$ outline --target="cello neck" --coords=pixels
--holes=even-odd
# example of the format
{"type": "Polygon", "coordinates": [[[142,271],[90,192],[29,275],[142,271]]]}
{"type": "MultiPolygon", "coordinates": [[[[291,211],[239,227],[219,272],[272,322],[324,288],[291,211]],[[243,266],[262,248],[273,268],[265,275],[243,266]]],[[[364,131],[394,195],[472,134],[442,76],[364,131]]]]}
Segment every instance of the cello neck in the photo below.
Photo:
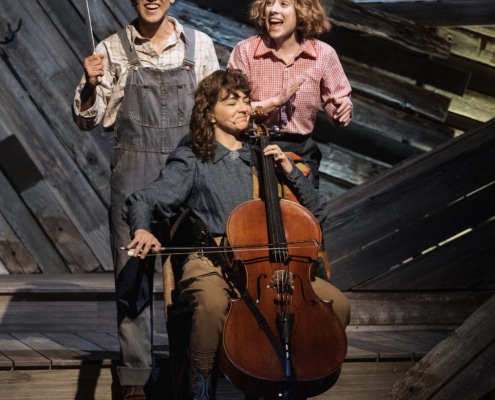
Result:
{"type": "MultiPolygon", "coordinates": [[[[288,253],[286,243],[285,229],[283,223],[279,197],[278,192],[278,183],[274,164],[273,160],[273,156],[265,157],[261,150],[260,155],[261,160],[260,164],[261,168],[260,173],[264,195],[262,199],[265,203],[266,214],[267,218],[269,243],[274,247],[270,252],[270,256],[271,262],[288,264],[288,253]]],[[[267,128],[263,125],[257,129],[263,129],[265,134],[260,133],[259,138],[260,149],[263,150],[270,142],[267,128]]]]}

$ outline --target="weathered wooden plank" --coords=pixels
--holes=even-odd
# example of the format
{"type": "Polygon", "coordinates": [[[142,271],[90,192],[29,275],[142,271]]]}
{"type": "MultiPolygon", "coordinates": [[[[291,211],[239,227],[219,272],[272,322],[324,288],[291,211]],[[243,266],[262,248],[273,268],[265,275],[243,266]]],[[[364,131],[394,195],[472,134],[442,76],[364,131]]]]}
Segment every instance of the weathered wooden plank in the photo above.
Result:
{"type": "MultiPolygon", "coordinates": [[[[79,54],[75,53],[60,34],[57,20],[51,20],[54,14],[48,15],[37,1],[28,0],[25,8],[19,9],[12,0],[2,1],[2,16],[8,21],[23,20],[22,28],[16,33],[16,42],[3,47],[9,59],[9,65],[16,73],[16,80],[21,82],[26,91],[49,121],[51,134],[45,133],[43,138],[48,149],[55,145],[50,141],[57,139],[71,158],[71,162],[79,166],[85,173],[75,172],[72,177],[72,186],[77,185],[81,179],[89,179],[94,189],[83,187],[89,200],[93,196],[90,192],[97,191],[101,201],[109,202],[109,153],[105,155],[103,149],[110,149],[109,144],[102,145],[102,141],[96,142],[90,133],[81,134],[71,119],[71,106],[74,90],[82,75],[82,56],[78,59],[79,54]]],[[[31,131],[42,130],[44,123],[38,123],[34,117],[39,111],[34,112],[25,107],[27,102],[23,103],[21,108],[15,108],[17,102],[13,102],[12,107],[14,112],[29,116],[30,127],[31,131]]],[[[9,82],[9,90],[17,91],[5,97],[11,100],[27,97],[9,82]]],[[[81,20],[71,21],[81,36],[87,38],[87,32],[81,20]]],[[[75,171],[74,165],[67,164],[64,159],[60,160],[67,171],[75,171]]],[[[53,6],[52,10],[57,6],[56,2],[44,2],[53,6]]],[[[107,133],[105,138],[114,138],[107,133]]],[[[60,12],[65,10],[61,7],[60,12]]]]}
{"type": "MultiPolygon", "coordinates": [[[[0,215],[0,264],[1,262],[0,274],[7,273],[18,273],[31,274],[36,272],[38,267],[35,261],[24,245],[8,224],[1,212],[0,215]],[[5,272],[1,271],[5,268],[5,272]]],[[[0,205],[2,202],[0,199],[0,205]]]]}
{"type": "MultiPolygon", "coordinates": [[[[329,256],[332,267],[332,277],[341,288],[348,288],[357,283],[353,276],[363,265],[338,264],[341,258],[360,250],[379,239],[387,236],[424,218],[426,210],[432,213],[493,181],[493,172],[495,168],[494,143],[495,139],[491,133],[495,123],[493,119],[480,129],[463,135],[425,154],[405,162],[354,188],[329,202],[327,210],[329,217],[324,228],[325,241],[328,245],[329,256]]],[[[398,264],[404,260],[397,260],[398,264]]]]}
{"type": "Polygon", "coordinates": [[[321,144],[320,149],[323,155],[320,167],[320,172],[325,174],[336,180],[346,183],[348,187],[360,184],[389,168],[390,166],[375,160],[368,159],[358,154],[354,154],[340,147],[331,144],[325,146],[321,144]]]}
{"type": "Polygon", "coordinates": [[[445,121],[451,99],[447,97],[388,75],[380,71],[342,56],[341,60],[344,70],[351,84],[354,93],[360,93],[372,98],[378,99],[397,108],[405,110],[425,116],[433,120],[441,122],[445,121]]]}
{"type": "Polygon", "coordinates": [[[334,26],[343,27],[370,36],[378,36],[386,39],[414,52],[440,58],[447,58],[449,54],[450,44],[442,38],[437,36],[424,26],[402,18],[368,7],[364,7],[349,0],[324,0],[323,3],[328,5],[327,7],[330,11],[330,19],[334,26]]]}
{"type": "Polygon", "coordinates": [[[469,399],[490,399],[495,393],[495,385],[493,378],[495,375],[495,343],[488,347],[484,352],[461,371],[448,385],[443,387],[435,396],[436,399],[456,398],[469,399]]]}
{"type": "MultiPolygon", "coordinates": [[[[35,266],[28,262],[31,257],[35,260],[36,267],[49,273],[61,273],[69,271],[59,254],[53,246],[52,242],[49,240],[19,196],[12,187],[1,171],[0,174],[0,186],[2,187],[0,199],[0,206],[2,215],[8,223],[10,227],[26,248],[29,253],[16,255],[20,259],[8,264],[9,268],[12,268],[12,272],[23,272],[25,267],[33,269],[35,266]],[[16,264],[20,261],[25,259],[26,263],[19,269],[15,269],[16,264]]],[[[11,256],[7,254],[3,256],[3,260],[8,260],[11,256]]],[[[8,252],[13,249],[7,249],[8,252]]]]}
{"type": "MultiPolygon", "coordinates": [[[[353,99],[354,111],[352,125],[357,125],[366,128],[367,136],[381,135],[401,143],[406,143],[422,151],[429,150],[449,140],[453,136],[454,131],[446,126],[427,119],[419,117],[405,111],[388,106],[358,94],[354,94],[353,99]]],[[[315,126],[315,133],[318,140],[324,141],[329,132],[333,129],[329,123],[322,126],[318,126],[318,133],[315,126]]]]}
{"type": "Polygon", "coordinates": [[[73,352],[77,353],[81,360],[92,360],[101,362],[101,365],[107,365],[111,364],[111,360],[115,358],[115,353],[109,351],[98,346],[75,333],[59,332],[47,332],[49,333],[44,333],[44,335],[65,348],[73,352]]]}
{"type": "Polygon", "coordinates": [[[445,38],[451,42],[451,55],[455,55],[472,61],[477,62],[493,67],[495,66],[495,59],[493,55],[495,48],[495,38],[488,36],[483,33],[479,33],[472,30],[455,27],[444,27],[437,29],[438,35],[445,38]]]}
{"type": "Polygon", "coordinates": [[[16,137],[12,135],[0,141],[0,164],[9,181],[15,186],[21,198],[34,216],[47,235],[52,241],[70,270],[74,272],[91,271],[99,268],[99,263],[88,246],[84,238],[79,232],[61,207],[44,180],[42,175],[35,163],[16,137]]]}
{"type": "Polygon", "coordinates": [[[425,0],[412,2],[397,1],[367,2],[363,5],[382,11],[386,13],[390,13],[426,26],[451,26],[474,25],[491,25],[495,19],[495,6],[492,2],[484,0],[471,0],[467,1],[453,0],[442,0],[426,1],[425,0]]]}
{"type": "Polygon", "coordinates": [[[39,333],[28,333],[22,332],[20,333],[11,333],[11,336],[28,346],[51,361],[51,368],[56,367],[76,366],[81,365],[81,359],[78,353],[67,349],[63,346],[55,342],[49,338],[39,333]]]}
{"type": "Polygon", "coordinates": [[[4,356],[8,357],[13,362],[14,368],[23,368],[28,367],[47,368],[51,367],[50,360],[40,354],[16,339],[11,335],[0,333],[0,347],[4,356]]]}
{"type": "Polygon", "coordinates": [[[344,363],[341,374],[336,384],[328,391],[323,395],[316,397],[316,399],[327,400],[360,400],[383,399],[393,385],[414,363],[411,360],[406,362],[352,362],[344,363]]]}
{"type": "Polygon", "coordinates": [[[15,298],[10,302],[0,302],[0,314],[2,318],[1,332],[33,332],[79,330],[84,325],[89,329],[97,329],[98,327],[95,314],[96,310],[96,304],[82,301],[66,305],[59,303],[55,305],[51,302],[39,301],[29,302],[17,302],[15,298]],[[52,311],[48,316],[46,312],[47,308],[52,311]]]}
{"type": "MultiPolygon", "coordinates": [[[[112,269],[108,236],[107,209],[74,162],[67,150],[61,144],[58,137],[52,134],[56,131],[50,127],[45,118],[39,113],[39,109],[28,99],[28,94],[13,78],[3,62],[0,66],[0,71],[5,70],[6,74],[0,74],[0,81],[6,89],[6,96],[9,100],[5,106],[3,123],[6,129],[2,138],[11,134],[16,136],[37,165],[49,185],[50,190],[57,199],[90,246],[103,268],[112,269]],[[30,115],[29,119],[25,119],[25,115],[30,115]],[[34,123],[37,129],[32,129],[34,123]]],[[[25,86],[34,90],[37,85],[39,90],[33,97],[52,110],[60,110],[60,104],[66,104],[66,100],[58,99],[60,103],[49,105],[50,101],[57,101],[55,94],[45,94],[49,100],[39,98],[44,96],[39,85],[42,80],[46,83],[46,79],[36,78],[34,74],[25,70],[27,65],[38,65],[35,70],[38,75],[41,67],[37,61],[22,59],[22,65],[17,71],[26,79],[25,86]],[[35,79],[32,83],[27,81],[35,79]]],[[[18,59],[21,54],[8,54],[13,60],[18,59]]],[[[32,39],[23,38],[29,42],[26,46],[33,46],[32,39]]],[[[50,121],[57,126],[64,126],[62,122],[58,125],[56,121],[50,121]]],[[[40,57],[47,57],[46,53],[38,53],[40,57]]],[[[28,51],[23,45],[21,51],[28,51]]],[[[61,59],[60,52],[55,58],[61,59]]],[[[10,8],[20,10],[14,6],[10,8]]],[[[46,111],[50,115],[55,113],[46,111]]],[[[60,116],[56,118],[67,119],[60,116]]]]}
{"type": "Polygon", "coordinates": [[[3,370],[9,370],[13,369],[14,365],[13,366],[13,361],[3,354],[2,353],[0,349],[0,371],[3,370]]]}
{"type": "MultiPolygon", "coordinates": [[[[493,296],[474,313],[450,336],[438,345],[404,375],[394,386],[386,399],[417,400],[439,399],[436,394],[444,387],[458,388],[458,381],[452,381],[454,379],[487,351],[491,353],[490,361],[494,359],[495,341],[495,296],[493,296]]],[[[482,385],[489,385],[489,391],[493,390],[495,383],[493,379],[489,380],[489,376],[483,376],[482,385]]],[[[493,361],[489,362],[488,369],[493,368],[493,361]]],[[[465,383],[470,386],[475,384],[469,381],[465,383]]],[[[472,397],[477,399],[480,397],[472,397]]]]}
{"type": "MultiPolygon", "coordinates": [[[[409,21],[397,17],[364,7],[347,0],[324,0],[323,3],[334,25],[343,25],[351,28],[361,33],[372,35],[387,36],[389,40],[394,41],[417,52],[422,52],[440,57],[448,57],[449,44],[420,26],[416,26],[409,21]]],[[[231,0],[228,4],[221,0],[193,0],[193,2],[206,9],[210,9],[219,14],[238,21],[248,22],[249,3],[239,0],[231,0]]]]}
{"type": "MultiPolygon", "coordinates": [[[[460,69],[465,70],[470,72],[470,79],[467,87],[471,90],[493,97],[495,96],[495,89],[493,83],[495,79],[495,69],[488,65],[480,63],[455,55],[451,55],[447,61],[444,62],[454,67],[460,69]]],[[[466,96],[469,96],[469,91],[466,91],[466,96]]],[[[493,106],[490,114],[493,116],[493,106]]],[[[492,105],[493,105],[493,98],[492,100],[492,105]]]]}
{"type": "Polygon", "coordinates": [[[371,291],[349,291],[345,292],[351,304],[351,321],[347,331],[384,330],[401,331],[421,328],[431,330],[451,330],[456,328],[494,294],[493,290],[485,291],[441,291],[437,292],[427,291],[416,292],[406,291],[385,292],[371,291]]]}
{"type": "MultiPolygon", "coordinates": [[[[424,153],[424,150],[411,146],[407,143],[395,140],[387,136],[376,134],[370,131],[368,127],[354,119],[348,127],[334,127],[329,123],[324,113],[318,113],[313,132],[313,138],[321,144],[331,143],[371,158],[382,161],[387,164],[394,165],[408,158],[424,153]]],[[[380,114],[380,110],[376,107],[375,111],[380,114]]],[[[383,118],[387,118],[387,114],[382,114],[383,118]]]]}
{"type": "Polygon", "coordinates": [[[431,349],[447,337],[450,331],[378,331],[356,332],[351,331],[347,333],[348,343],[352,346],[369,351],[377,352],[377,359],[406,359],[413,360],[421,358],[424,354],[428,353],[431,349]]]}
{"type": "Polygon", "coordinates": [[[0,398],[7,400],[18,400],[35,399],[39,400],[68,399],[87,399],[110,400],[117,398],[117,390],[112,396],[112,371],[109,367],[91,366],[86,366],[82,369],[64,368],[49,370],[30,369],[19,371],[0,371],[0,398]]]}
{"type": "Polygon", "coordinates": [[[495,244],[493,240],[495,236],[495,222],[492,222],[437,248],[433,249],[418,257],[406,262],[402,265],[396,266],[374,278],[370,279],[364,283],[355,287],[359,290],[386,290],[392,287],[399,287],[404,290],[415,290],[419,288],[427,290],[445,290],[482,289],[495,281],[495,244]]]}
{"type": "Polygon", "coordinates": [[[458,95],[463,94],[469,82],[470,72],[446,65],[436,58],[430,58],[425,55],[411,52],[404,48],[390,43],[386,39],[368,36],[336,26],[330,33],[321,38],[334,47],[340,56],[344,56],[386,71],[409,78],[418,83],[430,85],[458,95]],[[362,46],[364,38],[366,45],[362,46]]]}
{"type": "Polygon", "coordinates": [[[116,357],[120,357],[120,350],[119,343],[117,339],[117,334],[111,334],[107,332],[101,331],[98,332],[94,331],[90,332],[80,331],[76,333],[82,338],[104,349],[108,352],[112,354],[116,357]]]}
{"type": "MultiPolygon", "coordinates": [[[[40,275],[6,276],[0,280],[0,294],[16,294],[31,293],[38,294],[42,293],[59,294],[66,294],[73,299],[77,299],[78,296],[88,294],[94,294],[101,298],[107,299],[106,294],[113,295],[115,290],[114,285],[114,274],[110,272],[98,272],[100,273],[77,274],[52,274],[40,275]]],[[[160,276],[158,273],[154,281],[154,293],[159,299],[163,294],[163,289],[160,276]]]]}
{"type": "MultiPolygon", "coordinates": [[[[475,228],[493,216],[493,207],[490,203],[495,197],[495,183],[465,198],[437,210],[431,210],[429,214],[403,226],[397,225],[394,231],[373,238],[357,252],[351,251],[336,263],[336,269],[340,265],[361,265],[360,272],[354,275],[356,285],[354,289],[365,290],[387,290],[391,288],[401,288],[401,290],[442,289],[454,289],[471,288],[486,279],[491,270],[490,255],[495,252],[495,246],[489,238],[494,228],[481,228],[464,237],[458,238],[449,245],[439,244],[467,230],[475,228]],[[443,274],[447,275],[448,279],[437,279],[443,274]],[[470,251],[473,247],[480,248],[477,252],[470,251]],[[444,249],[446,245],[450,250],[444,249]]],[[[410,198],[414,202],[420,199],[410,198]]],[[[333,248],[328,244],[329,251],[333,248]]]]}

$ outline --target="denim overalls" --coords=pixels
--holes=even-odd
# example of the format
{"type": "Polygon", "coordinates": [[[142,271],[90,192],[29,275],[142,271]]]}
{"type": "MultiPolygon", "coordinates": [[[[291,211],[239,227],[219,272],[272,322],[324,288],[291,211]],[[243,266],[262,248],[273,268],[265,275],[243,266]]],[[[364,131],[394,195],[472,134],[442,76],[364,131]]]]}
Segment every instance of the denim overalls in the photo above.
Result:
{"type": "Polygon", "coordinates": [[[118,330],[122,356],[122,365],[117,369],[121,386],[144,386],[149,379],[153,364],[152,349],[153,326],[152,321],[152,300],[155,257],[141,261],[137,258],[129,258],[126,252],[118,249],[131,241],[128,225],[122,221],[122,208],[126,198],[132,193],[140,189],[157,177],[170,152],[174,150],[188,132],[190,116],[193,105],[193,93],[196,87],[196,78],[194,70],[194,33],[193,29],[185,28],[186,43],[183,65],[176,69],[162,70],[141,67],[133,43],[129,42],[125,29],[117,33],[127,54],[129,72],[126,83],[123,101],[117,115],[115,131],[115,145],[112,157],[110,230],[116,282],[116,290],[118,330]]]}

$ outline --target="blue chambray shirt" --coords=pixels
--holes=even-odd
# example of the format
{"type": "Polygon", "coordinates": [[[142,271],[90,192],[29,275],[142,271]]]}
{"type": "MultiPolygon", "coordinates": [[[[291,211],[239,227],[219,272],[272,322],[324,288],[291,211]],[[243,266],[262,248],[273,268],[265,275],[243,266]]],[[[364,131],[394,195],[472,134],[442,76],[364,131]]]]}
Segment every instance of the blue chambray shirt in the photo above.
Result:
{"type": "MultiPolygon", "coordinates": [[[[224,234],[228,217],[236,206],[253,198],[251,147],[246,143],[238,150],[239,158],[235,160],[229,157],[230,150],[217,142],[216,153],[213,161],[203,162],[196,158],[189,147],[181,147],[171,153],[158,178],[140,190],[128,197],[123,208],[123,218],[129,224],[132,237],[137,229],[144,229],[150,232],[152,222],[171,217],[179,212],[181,206],[186,206],[204,223],[209,233],[216,237],[224,234]]],[[[321,224],[325,218],[325,198],[313,188],[309,181],[295,166],[286,177],[298,200],[313,213],[321,224]]]]}

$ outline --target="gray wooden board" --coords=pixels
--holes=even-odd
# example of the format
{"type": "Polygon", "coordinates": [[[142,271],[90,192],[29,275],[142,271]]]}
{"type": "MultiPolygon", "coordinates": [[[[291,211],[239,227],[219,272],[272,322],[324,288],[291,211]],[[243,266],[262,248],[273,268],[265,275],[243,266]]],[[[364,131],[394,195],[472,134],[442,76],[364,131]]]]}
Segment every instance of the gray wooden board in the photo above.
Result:
{"type": "Polygon", "coordinates": [[[91,335],[88,333],[86,339],[75,333],[61,332],[49,332],[44,334],[45,336],[53,340],[53,341],[78,354],[81,360],[90,360],[101,361],[105,365],[107,364],[106,360],[110,360],[115,359],[115,353],[107,350],[95,344],[87,339],[91,335]]]}
{"type": "Polygon", "coordinates": [[[319,146],[323,156],[320,165],[320,174],[326,174],[336,180],[344,182],[349,186],[358,185],[389,168],[390,166],[374,160],[371,160],[358,154],[353,153],[337,146],[330,144],[325,146],[319,146]]]}
{"type": "Polygon", "coordinates": [[[68,349],[62,345],[52,340],[48,337],[39,333],[11,333],[11,336],[38,352],[51,361],[51,367],[57,367],[79,365],[81,364],[81,358],[78,353],[68,349]]]}
{"type": "Polygon", "coordinates": [[[495,343],[493,343],[468,365],[463,368],[455,378],[435,394],[433,398],[438,400],[443,399],[452,399],[456,398],[461,399],[490,399],[487,395],[495,390],[495,343]]]}
{"type": "Polygon", "coordinates": [[[419,359],[431,350],[435,346],[448,336],[451,331],[379,331],[359,332],[353,331],[347,332],[348,342],[353,347],[377,353],[379,359],[390,358],[419,359]]]}
{"type": "Polygon", "coordinates": [[[348,332],[367,330],[391,330],[400,331],[410,329],[414,327],[429,330],[450,330],[456,328],[494,294],[494,290],[489,291],[399,291],[393,292],[361,291],[351,291],[345,292],[351,303],[351,323],[348,328],[348,332]]]}
{"type": "Polygon", "coordinates": [[[81,50],[77,42],[90,41],[82,18],[73,18],[75,13],[68,10],[68,1],[61,6],[52,1],[41,2],[30,0],[26,2],[27,7],[21,11],[15,8],[15,2],[3,1],[2,13],[8,20],[15,21],[22,17],[23,25],[16,37],[20,47],[7,46],[7,52],[11,63],[30,95],[49,119],[53,129],[52,134],[57,137],[84,172],[84,176],[93,184],[93,189],[98,191],[101,198],[109,200],[109,144],[108,139],[114,139],[110,133],[103,135],[99,132],[94,135],[81,133],[72,120],[71,105],[75,88],[83,74],[81,50]],[[65,28],[67,23],[71,24],[72,28],[68,34],[65,28]],[[75,49],[71,48],[72,39],[76,42],[75,49]],[[68,22],[62,24],[56,15],[68,22]],[[76,32],[85,39],[78,39],[76,32]]]}
{"type": "MultiPolygon", "coordinates": [[[[34,217],[0,170],[0,185],[2,188],[0,199],[1,212],[6,222],[25,247],[36,264],[44,271],[51,273],[62,273],[68,271],[67,267],[45,233],[40,227],[34,217]]],[[[14,269],[16,263],[8,265],[13,269],[13,273],[23,272],[23,269],[19,270],[14,269]]],[[[12,255],[4,255],[2,259],[7,260],[12,255]]],[[[25,266],[29,269],[29,262],[25,266]]],[[[0,116],[2,111],[0,106],[0,116]]],[[[21,253],[19,257],[24,257],[21,253]]],[[[32,264],[30,268],[35,268],[32,264]]],[[[2,69],[0,63],[0,71],[2,69]]],[[[12,250],[7,248],[7,251],[12,250]]]]}
{"type": "MultiPolygon", "coordinates": [[[[38,267],[35,261],[22,242],[9,225],[1,212],[0,213],[0,261],[10,273],[14,273],[31,274],[36,272],[38,267]]],[[[0,200],[0,204],[4,202],[0,200]]]]}
{"type": "Polygon", "coordinates": [[[427,215],[411,224],[371,243],[361,251],[349,255],[342,261],[349,265],[367,265],[365,274],[372,270],[377,276],[374,280],[365,275],[364,284],[354,287],[359,290],[387,290],[395,286],[403,290],[468,289],[481,282],[488,276],[492,275],[493,257],[495,250],[495,243],[489,238],[493,236],[494,224],[479,226],[493,216],[494,211],[489,199],[495,199],[495,183],[485,190],[481,190],[454,204],[448,205],[443,210],[427,215]],[[473,227],[474,230],[448,243],[439,246],[439,244],[473,227]],[[437,277],[444,275],[446,269],[451,271],[449,278],[442,280],[437,277]],[[422,254],[428,248],[429,252],[422,254]]]}
{"type": "Polygon", "coordinates": [[[492,2],[484,0],[444,0],[440,1],[398,1],[376,2],[370,1],[363,5],[406,18],[416,22],[420,24],[432,27],[439,26],[486,25],[491,25],[495,17],[495,7],[492,2]],[[469,10],[469,12],[459,12],[463,10],[469,10]]]}
{"type": "Polygon", "coordinates": [[[2,350],[0,350],[0,370],[9,370],[13,369],[13,361],[2,353],[2,350]]]}
{"type": "Polygon", "coordinates": [[[467,133],[421,156],[416,157],[350,190],[329,202],[327,210],[329,217],[324,226],[325,241],[328,247],[330,262],[332,266],[332,276],[340,288],[345,289],[389,268],[391,266],[381,266],[382,270],[376,270],[375,266],[367,270],[367,265],[351,265],[345,263],[345,257],[403,228],[424,217],[426,211],[432,213],[491,182],[495,168],[494,143],[495,139],[491,133],[491,129],[495,124],[495,119],[478,130],[467,133]]]}
{"type": "Polygon", "coordinates": [[[50,360],[15,338],[8,334],[0,333],[0,347],[2,354],[13,362],[14,368],[24,368],[28,367],[49,368],[51,364],[50,360]]]}
{"type": "MultiPolygon", "coordinates": [[[[89,367],[84,369],[56,369],[43,371],[37,370],[13,371],[0,371],[0,399],[11,400],[24,400],[29,399],[50,400],[54,398],[67,399],[74,399],[78,398],[104,400],[112,400],[112,374],[110,368],[89,367]]],[[[369,400],[382,399],[395,381],[412,365],[411,363],[397,362],[380,363],[372,362],[353,362],[351,363],[344,363],[342,373],[336,384],[330,390],[312,399],[325,400],[369,400]]],[[[229,382],[221,377],[217,391],[217,400],[244,400],[244,395],[233,387],[229,382]]]]}
{"type": "Polygon", "coordinates": [[[108,367],[94,367],[81,369],[77,368],[63,368],[48,370],[44,370],[0,371],[0,399],[9,400],[24,400],[28,399],[45,400],[51,400],[56,399],[65,400],[74,399],[97,400],[111,400],[116,398],[112,396],[112,370],[108,367]]]}
{"type": "MultiPolygon", "coordinates": [[[[70,106],[73,93],[77,80],[73,66],[79,64],[55,30],[35,1],[32,6],[23,8],[23,28],[16,35],[18,46],[7,46],[9,59],[24,87],[30,90],[29,95],[50,118],[49,122],[27,101],[21,100],[27,97],[25,90],[11,80],[9,85],[2,85],[8,88],[8,96],[13,103],[20,103],[15,109],[19,113],[31,116],[20,124],[14,124],[10,127],[35,160],[57,199],[70,215],[104,268],[112,269],[108,234],[107,211],[101,195],[96,192],[87,179],[91,167],[84,174],[74,161],[73,154],[81,155],[78,161],[85,171],[89,160],[96,166],[98,178],[102,172],[109,173],[106,160],[105,166],[97,161],[100,147],[93,144],[91,149],[83,154],[79,151],[84,143],[92,143],[90,136],[81,136],[70,117],[71,113],[70,106]]],[[[8,0],[4,5],[4,17],[14,21],[22,17],[18,13],[20,9],[8,0]]],[[[105,183],[108,187],[108,174],[105,183]]]]}
{"type": "Polygon", "coordinates": [[[82,338],[104,349],[118,357],[120,350],[118,339],[116,333],[98,332],[76,332],[82,338]]]}
{"type": "MultiPolygon", "coordinates": [[[[440,399],[436,396],[443,388],[449,393],[460,384],[457,377],[473,365],[473,369],[464,376],[468,378],[477,365],[481,367],[480,362],[488,361],[483,355],[487,352],[493,353],[495,338],[495,296],[493,296],[477,310],[454,332],[436,346],[401,378],[394,386],[387,398],[391,400],[399,398],[405,400],[419,400],[440,399]]],[[[494,383],[492,374],[488,373],[477,384],[491,391],[494,383]]],[[[486,370],[491,371],[493,367],[493,356],[488,363],[486,370]]]]}
{"type": "Polygon", "coordinates": [[[405,290],[415,290],[419,288],[426,290],[457,290],[482,288],[488,282],[493,283],[495,279],[495,243],[493,239],[495,235],[495,220],[485,226],[481,227],[412,260],[394,268],[360,285],[354,287],[359,290],[386,290],[392,287],[399,287],[405,290]]]}
{"type": "Polygon", "coordinates": [[[424,88],[403,81],[384,73],[378,69],[370,68],[370,66],[345,57],[341,58],[342,65],[353,89],[353,93],[363,93],[373,98],[377,98],[400,109],[407,110],[427,117],[437,121],[445,121],[451,100],[447,97],[433,92],[424,88]]]}
{"type": "Polygon", "coordinates": [[[429,58],[426,54],[414,53],[405,48],[390,42],[387,38],[375,36],[366,36],[366,46],[363,46],[362,33],[334,25],[331,32],[322,38],[333,46],[340,55],[357,60],[361,62],[410,79],[421,84],[427,84],[454,94],[462,96],[467,88],[471,73],[443,63],[437,58],[429,58]]]}

